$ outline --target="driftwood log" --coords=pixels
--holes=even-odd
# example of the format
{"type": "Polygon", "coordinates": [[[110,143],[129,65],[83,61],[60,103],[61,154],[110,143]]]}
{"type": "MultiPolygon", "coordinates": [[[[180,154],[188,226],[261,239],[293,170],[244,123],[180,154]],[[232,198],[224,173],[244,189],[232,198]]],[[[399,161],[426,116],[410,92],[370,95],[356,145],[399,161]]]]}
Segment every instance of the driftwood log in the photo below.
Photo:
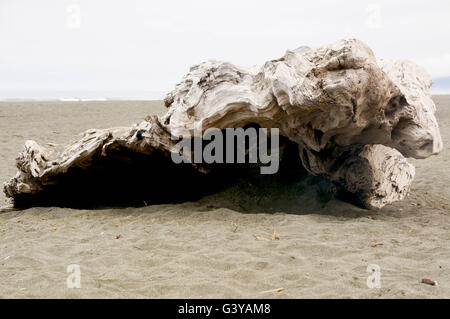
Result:
{"type": "MultiPolygon", "coordinates": [[[[188,73],[164,101],[169,110],[161,117],[151,116],[130,128],[92,129],[60,153],[49,151],[33,141],[26,141],[24,150],[17,159],[18,174],[4,185],[4,191],[17,205],[25,199],[32,204],[34,200],[47,193],[52,194],[47,199],[52,201],[68,192],[76,192],[78,188],[88,187],[85,178],[102,179],[121,172],[124,167],[154,167],[144,184],[150,185],[172,178],[165,186],[169,192],[176,184],[184,184],[178,191],[182,192],[189,188],[189,181],[175,176],[169,177],[165,174],[190,170],[191,178],[198,178],[211,172],[213,165],[192,163],[176,169],[171,161],[170,154],[176,142],[171,136],[198,136],[210,128],[226,129],[254,125],[265,128],[279,128],[280,135],[299,149],[296,153],[305,169],[311,174],[325,176],[335,185],[355,195],[366,208],[377,208],[402,199],[407,195],[414,176],[414,168],[405,157],[424,158],[442,151],[442,142],[435,115],[435,106],[428,92],[433,80],[422,68],[409,61],[377,60],[370,48],[358,40],[350,39],[314,49],[303,47],[287,51],[283,57],[270,61],[259,67],[245,68],[226,62],[210,61],[191,67],[188,73]],[[99,170],[107,166],[109,171],[99,170]],[[62,185],[77,185],[71,188],[62,185]]],[[[144,177],[134,170],[137,179],[144,177]]]]}

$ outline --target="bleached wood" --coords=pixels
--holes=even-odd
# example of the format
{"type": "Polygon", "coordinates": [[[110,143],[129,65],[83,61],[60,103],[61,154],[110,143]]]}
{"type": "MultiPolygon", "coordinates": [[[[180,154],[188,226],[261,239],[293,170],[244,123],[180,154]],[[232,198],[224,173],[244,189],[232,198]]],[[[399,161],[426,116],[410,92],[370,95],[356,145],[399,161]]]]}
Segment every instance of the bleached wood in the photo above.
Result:
{"type": "MultiPolygon", "coordinates": [[[[14,198],[23,194],[38,194],[48,185],[57,183],[60,176],[76,166],[86,169],[95,165],[98,157],[109,156],[111,150],[126,150],[151,156],[156,149],[168,156],[175,142],[169,136],[197,136],[211,127],[221,129],[256,124],[262,127],[279,128],[281,135],[298,144],[300,157],[305,168],[312,174],[327,176],[333,182],[358,196],[367,208],[377,208],[404,198],[408,192],[414,176],[414,167],[406,161],[405,157],[424,158],[440,152],[443,146],[435,115],[435,106],[428,91],[432,81],[426,71],[409,61],[377,60],[369,47],[357,40],[349,39],[314,49],[303,47],[288,51],[279,59],[266,62],[263,66],[247,68],[234,65],[228,62],[210,61],[191,67],[188,73],[164,99],[168,112],[159,118],[153,116],[130,128],[116,128],[104,130],[89,130],[82,137],[59,154],[55,154],[31,141],[26,141],[25,150],[16,161],[20,172],[3,186],[7,196],[14,198]]],[[[199,165],[197,169],[208,172],[207,165],[199,165]]]]}

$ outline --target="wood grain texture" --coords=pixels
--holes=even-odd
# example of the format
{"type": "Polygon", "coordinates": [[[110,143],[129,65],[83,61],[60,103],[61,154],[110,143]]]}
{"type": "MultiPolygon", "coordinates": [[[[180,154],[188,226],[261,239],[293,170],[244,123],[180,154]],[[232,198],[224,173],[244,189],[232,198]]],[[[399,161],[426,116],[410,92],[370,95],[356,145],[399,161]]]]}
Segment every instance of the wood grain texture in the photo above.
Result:
{"type": "MultiPolygon", "coordinates": [[[[162,153],[170,162],[170,152],[176,142],[170,137],[197,136],[210,128],[220,129],[242,127],[250,124],[268,128],[279,128],[281,135],[298,145],[298,153],[305,168],[312,174],[326,176],[336,185],[357,196],[367,208],[378,208],[403,198],[407,195],[414,176],[414,167],[406,161],[406,157],[425,158],[440,152],[443,146],[437,122],[434,114],[436,109],[428,91],[432,81],[426,71],[410,61],[377,60],[370,48],[360,41],[349,39],[314,49],[303,47],[287,51],[283,57],[266,62],[263,66],[244,68],[227,62],[209,61],[194,66],[167,96],[164,101],[169,110],[161,117],[151,116],[133,126],[99,130],[91,129],[60,153],[50,151],[32,141],[26,141],[24,150],[17,159],[18,174],[4,185],[4,193],[13,200],[23,194],[40,194],[49,185],[56,185],[61,177],[73,168],[89,169],[95,166],[99,158],[134,152],[150,156],[155,152],[162,153]]],[[[203,172],[208,173],[207,165],[194,166],[203,172]]]]}

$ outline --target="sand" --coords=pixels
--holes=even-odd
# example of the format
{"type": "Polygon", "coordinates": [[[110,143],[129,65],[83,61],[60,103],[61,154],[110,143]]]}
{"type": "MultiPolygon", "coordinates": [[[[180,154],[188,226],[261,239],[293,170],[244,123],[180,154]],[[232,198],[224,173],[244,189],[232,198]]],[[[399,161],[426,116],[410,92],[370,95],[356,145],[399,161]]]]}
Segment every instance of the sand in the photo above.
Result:
{"type": "MultiPolygon", "coordinates": [[[[124,208],[103,208],[88,210],[54,207],[39,207],[0,213],[0,297],[5,298],[306,298],[450,298],[450,292],[450,154],[450,96],[434,96],[438,109],[437,115],[445,146],[441,154],[425,160],[413,160],[417,172],[410,197],[378,211],[369,211],[338,200],[322,201],[313,185],[300,183],[287,189],[269,185],[264,186],[241,183],[195,202],[124,208]],[[67,288],[67,265],[79,264],[81,272],[81,288],[67,288]],[[381,272],[381,288],[370,288],[366,285],[368,264],[379,265],[381,272]],[[438,281],[437,287],[418,282],[424,277],[438,281]],[[263,292],[283,287],[281,292],[263,292]],[[279,237],[271,241],[274,231],[279,237]]],[[[151,113],[160,114],[165,111],[162,102],[117,101],[113,102],[0,102],[0,181],[5,181],[16,173],[14,160],[26,139],[33,139],[40,143],[67,143],[76,134],[92,127],[100,128],[129,125],[151,113]]],[[[7,199],[1,193],[0,203],[7,199]]]]}

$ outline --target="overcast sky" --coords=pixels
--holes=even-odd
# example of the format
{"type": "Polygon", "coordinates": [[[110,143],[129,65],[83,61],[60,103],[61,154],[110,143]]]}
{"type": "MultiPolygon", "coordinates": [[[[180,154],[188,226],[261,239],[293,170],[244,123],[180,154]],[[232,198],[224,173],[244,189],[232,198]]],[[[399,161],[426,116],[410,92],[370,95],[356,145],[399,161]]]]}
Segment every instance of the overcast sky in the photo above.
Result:
{"type": "Polygon", "coordinates": [[[368,44],[379,58],[408,58],[425,67],[433,77],[450,76],[450,1],[327,1],[311,0],[307,1],[207,0],[203,1],[77,0],[0,0],[0,90],[139,90],[170,91],[192,65],[211,58],[230,61],[240,65],[262,64],[265,60],[281,57],[287,49],[293,49],[301,45],[318,46],[343,38],[358,38],[368,44]]]}

